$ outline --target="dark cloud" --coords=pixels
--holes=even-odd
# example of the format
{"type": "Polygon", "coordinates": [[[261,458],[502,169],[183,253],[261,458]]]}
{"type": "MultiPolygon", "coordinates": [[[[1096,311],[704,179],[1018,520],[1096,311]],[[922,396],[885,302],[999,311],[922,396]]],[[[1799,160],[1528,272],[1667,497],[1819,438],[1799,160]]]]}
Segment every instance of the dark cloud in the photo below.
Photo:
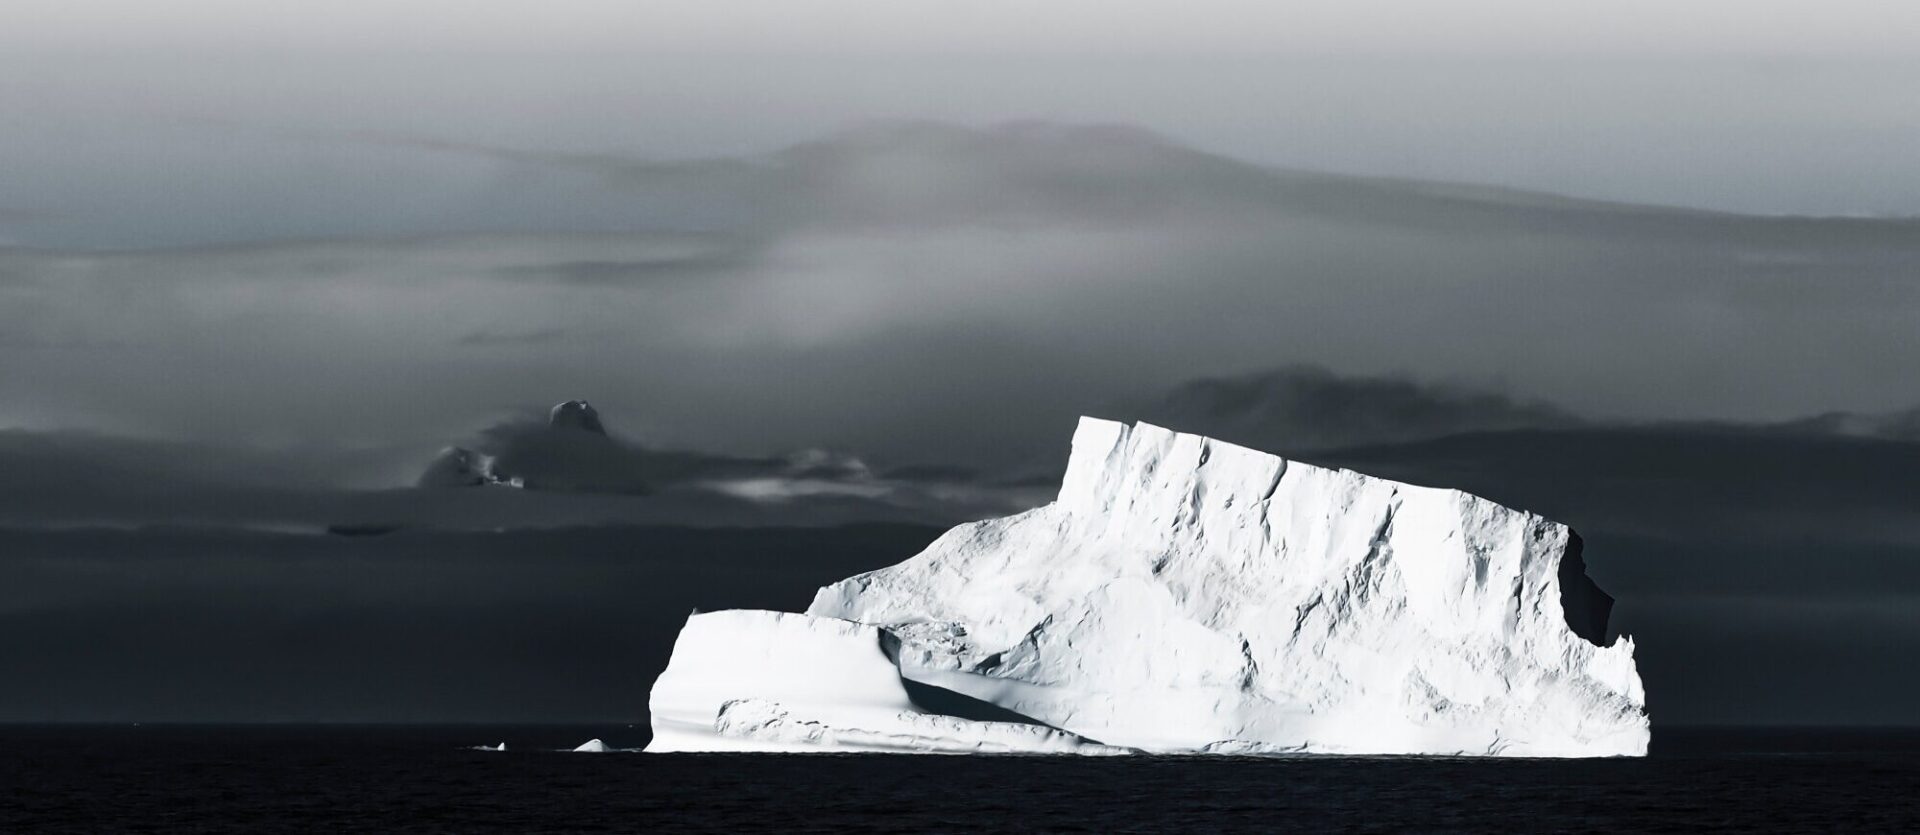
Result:
{"type": "Polygon", "coordinates": [[[1828,537],[1834,541],[1911,541],[1920,530],[1904,487],[1920,469],[1920,444],[1896,441],[1717,430],[1709,427],[1620,427],[1550,431],[1479,432],[1431,440],[1315,453],[1313,459],[1417,483],[1459,488],[1548,515],[1587,530],[1681,534],[1690,539],[1745,542],[1828,537]]]}
{"type": "Polygon", "coordinates": [[[1297,365],[1232,377],[1206,378],[1183,383],[1138,410],[1144,420],[1283,454],[1364,444],[1415,440],[1482,430],[1573,427],[1585,422],[1559,407],[1468,387],[1426,384],[1402,377],[1342,376],[1322,367],[1297,365]]]}
{"type": "Polygon", "coordinates": [[[1646,438],[1680,435],[1717,439],[1725,435],[1763,435],[1793,438],[1920,441],[1920,408],[1872,414],[1837,411],[1778,421],[1694,420],[1642,420],[1578,415],[1553,403],[1522,398],[1466,384],[1429,383],[1402,376],[1343,375],[1320,366],[1294,365],[1229,377],[1200,378],[1176,385],[1162,393],[1114,407],[1139,419],[1282,454],[1291,454],[1434,439],[1448,436],[1516,430],[1597,430],[1611,438],[1622,434],[1646,438]]]}
{"type": "Polygon", "coordinates": [[[146,483],[166,482],[170,488],[221,485],[240,487],[284,486],[314,480],[318,463],[298,450],[269,451],[232,448],[209,444],[142,440],[78,431],[33,432],[21,430],[0,430],[0,456],[7,464],[0,468],[0,488],[22,492],[67,488],[81,492],[109,489],[115,485],[137,486],[146,483]]]}
{"type": "Polygon", "coordinates": [[[1893,439],[1920,442],[1920,408],[1880,414],[1864,414],[1849,412],[1830,412],[1798,420],[1785,422],[1774,427],[1777,431],[1811,434],[1893,439]]]}
{"type": "Polygon", "coordinates": [[[901,466],[889,469],[884,473],[885,477],[909,481],[939,481],[965,483],[977,480],[981,474],[970,468],[954,465],[922,464],[901,466]]]}

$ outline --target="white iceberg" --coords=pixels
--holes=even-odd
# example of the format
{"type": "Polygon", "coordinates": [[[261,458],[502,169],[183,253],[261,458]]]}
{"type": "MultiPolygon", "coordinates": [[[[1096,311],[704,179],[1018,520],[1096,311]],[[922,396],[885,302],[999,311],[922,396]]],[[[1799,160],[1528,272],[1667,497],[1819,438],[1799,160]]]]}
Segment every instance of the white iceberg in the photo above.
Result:
{"type": "Polygon", "coordinates": [[[930,713],[915,703],[887,649],[891,638],[873,626],[782,612],[733,610],[692,615],[682,630],[669,663],[650,693],[653,733],[647,752],[727,751],[812,751],[827,747],[847,750],[970,753],[1052,752],[1057,753],[1116,753],[1068,733],[1030,723],[980,721],[930,713]]]}
{"type": "Polygon", "coordinates": [[[1457,491],[1420,487],[1310,465],[1162,428],[1082,419],[1058,501],[1023,514],[957,527],[909,561],[822,588],[805,617],[767,613],[718,612],[691,619],[654,694],[656,750],[686,750],[688,734],[724,739],[733,750],[791,750],[884,737],[886,750],[916,750],[915,738],[983,740],[989,730],[970,725],[931,732],[903,692],[907,686],[989,704],[1061,733],[1051,750],[1108,752],[1115,746],[1170,753],[1308,753],[1551,756],[1645,755],[1649,739],[1645,697],[1627,637],[1601,646],[1611,600],[1585,577],[1577,537],[1564,525],[1457,491]],[[730,615],[724,631],[701,623],[730,615]],[[744,681],[748,668],[767,677],[744,681]]]}
{"type": "Polygon", "coordinates": [[[588,741],[572,749],[572,752],[604,753],[610,750],[603,740],[596,738],[588,741]]]}

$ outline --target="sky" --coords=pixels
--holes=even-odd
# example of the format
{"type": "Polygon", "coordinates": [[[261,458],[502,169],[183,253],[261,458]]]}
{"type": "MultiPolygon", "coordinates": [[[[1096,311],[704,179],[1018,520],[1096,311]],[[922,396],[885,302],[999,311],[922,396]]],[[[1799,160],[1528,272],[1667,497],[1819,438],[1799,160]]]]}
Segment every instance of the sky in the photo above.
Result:
{"type": "MultiPolygon", "coordinates": [[[[9,200],[37,203],[83,186],[98,193],[70,210],[96,212],[128,188],[225,194],[221,186],[299,188],[339,166],[310,134],[391,133],[512,148],[616,151],[661,159],[766,152],[870,118],[935,118],[978,124],[1018,118],[1139,124],[1202,148],[1265,164],[1504,185],[1620,200],[1768,213],[1920,213],[1920,176],[1904,160],[1920,129],[1907,98],[1920,50],[1920,11],[1897,0],[1652,3],[1418,2],[975,3],[836,0],[772,6],[742,1],[464,5],[416,0],[329,4],[324,15],[295,4],[236,2],[136,3],[23,1],[0,10],[0,104],[8,108],[9,200]],[[309,146],[269,141],[259,133],[308,133],[309,146]]],[[[94,242],[110,246],[164,238],[124,229],[94,242]]]]}
{"type": "MultiPolygon", "coordinates": [[[[1047,501],[1076,415],[1136,418],[1423,483],[1453,484],[1569,521],[1587,537],[1589,571],[1621,599],[1616,626],[1641,634],[1652,688],[1683,722],[1917,722],[1896,660],[1920,643],[1920,518],[1899,502],[1920,444],[1920,170],[1910,159],[1920,140],[1920,8],[1908,2],[1324,3],[567,2],[543,4],[186,2],[169,5],[23,1],[0,13],[0,336],[0,540],[0,616],[52,646],[80,647],[131,610],[181,627],[122,637],[116,658],[171,657],[193,672],[169,696],[82,699],[86,659],[0,645],[0,668],[44,683],[0,699],[0,717],[608,719],[643,701],[625,678],[511,689],[497,699],[420,684],[407,673],[432,654],[481,667],[480,631],[448,628],[370,661],[362,692],[285,688],[266,702],[229,674],[272,647],[205,643],[245,622],[337,660],[381,629],[423,629],[386,583],[419,590],[480,560],[486,577],[423,594],[474,620],[499,601],[551,640],[610,628],[655,662],[686,600],[759,606],[906,556],[945,526],[1047,501]],[[718,528],[715,565],[673,571],[626,616],[610,596],[568,615],[566,583],[634,583],[632,565],[536,561],[563,547],[665,560],[690,541],[661,524],[718,528]],[[1754,633],[1852,685],[1824,695],[1755,655],[1754,633]],[[748,553],[767,527],[829,530],[773,573],[748,553]],[[599,407],[606,435],[552,436],[546,409],[576,397],[599,407]],[[370,631],[302,632],[345,611],[378,612],[370,631]],[[255,602],[318,589],[291,622],[255,602]],[[522,478],[535,490],[432,487],[452,481],[522,478]],[[324,535],[328,528],[409,532],[399,543],[324,535]],[[404,578],[368,568],[379,553],[404,554],[404,578]]],[[[523,646],[501,674],[560,683],[566,674],[523,646]]]]}
{"type": "Polygon", "coordinates": [[[1443,7],[1397,0],[1332,3],[1213,0],[1116,4],[1071,0],[1039,5],[1005,0],[953,3],[936,0],[829,0],[769,7],[744,0],[651,0],[635,4],[605,0],[566,0],[534,6],[503,4],[478,7],[449,0],[345,0],[315,14],[302,3],[192,0],[161,10],[139,3],[25,0],[11,6],[10,39],[22,45],[112,47],[132,45],[302,47],[308,48],[457,46],[506,50],[601,48],[640,51],[678,49],[752,53],[791,51],[981,51],[1033,49],[1051,52],[1253,50],[1362,50],[1379,52],[1619,50],[1708,52],[1783,51],[1897,51],[1913,47],[1914,30],[1898,26],[1920,20],[1910,5],[1891,0],[1847,0],[1817,5],[1791,0],[1704,0],[1678,7],[1646,0],[1606,3],[1535,3],[1522,0],[1463,0],[1443,7]]]}

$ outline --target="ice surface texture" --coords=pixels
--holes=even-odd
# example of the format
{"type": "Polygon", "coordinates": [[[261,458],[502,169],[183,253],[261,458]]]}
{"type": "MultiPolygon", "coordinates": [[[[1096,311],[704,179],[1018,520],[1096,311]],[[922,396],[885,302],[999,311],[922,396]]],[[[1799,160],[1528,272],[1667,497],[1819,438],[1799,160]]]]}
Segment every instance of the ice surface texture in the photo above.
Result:
{"type": "Polygon", "coordinates": [[[965,753],[1118,753],[1061,731],[1027,723],[989,722],[927,713],[914,702],[888,650],[893,641],[876,626],[782,612],[735,610],[692,615],[682,630],[669,663],[652,690],[653,737],[647,751],[806,751],[829,747],[854,750],[965,753]]]}
{"type": "MultiPolygon", "coordinates": [[[[807,614],[873,636],[859,698],[871,698],[888,675],[984,702],[1087,741],[1160,752],[1418,754],[1545,756],[1645,755],[1649,738],[1644,692],[1627,637],[1603,646],[1610,599],[1585,577],[1577,537],[1564,525],[1454,490],[1419,487],[1311,465],[1158,427],[1082,419],[1058,501],[1020,515],[959,526],[909,561],[821,588],[807,614]]],[[[694,618],[655,694],[657,734],[662,727],[661,688],[704,665],[750,666],[739,638],[705,642],[694,618]]],[[[856,681],[840,658],[800,647],[776,674],[787,683],[856,681]]],[[[716,675],[714,702],[689,715],[717,728],[721,704],[740,698],[778,702],[797,715],[779,696],[739,690],[716,675]]],[[[767,737],[730,737],[755,749],[809,735],[784,731],[767,737]]],[[[805,710],[824,712],[848,694],[817,693],[805,710]]],[[[808,716],[828,726],[876,729],[831,716],[808,716]]]]}

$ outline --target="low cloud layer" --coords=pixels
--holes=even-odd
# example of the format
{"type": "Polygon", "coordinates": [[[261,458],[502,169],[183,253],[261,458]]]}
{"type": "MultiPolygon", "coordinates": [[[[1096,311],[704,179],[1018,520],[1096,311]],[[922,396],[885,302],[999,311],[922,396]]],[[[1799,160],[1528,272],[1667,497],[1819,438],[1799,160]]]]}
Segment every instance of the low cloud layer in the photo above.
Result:
{"type": "Polygon", "coordinates": [[[1137,409],[1144,420],[1283,454],[1343,447],[1424,439],[1469,432],[1530,428],[1571,428],[1587,422],[1552,404],[1525,401],[1472,387],[1425,384],[1401,377],[1349,377],[1315,366],[1292,366],[1234,377],[1206,378],[1183,383],[1137,409]]]}
{"type": "MultiPolygon", "coordinates": [[[[1905,407],[1919,303],[1920,227],[1908,220],[1761,218],[1592,203],[1494,190],[1279,171],[1196,152],[1137,130],[1026,124],[979,130],[911,123],[854,131],[764,157],[679,164],[597,155],[486,156],[531,184],[485,201],[508,228],[532,223],[575,184],[592,183],[595,205],[626,207],[617,226],[506,233],[467,231],[401,240],[343,239],[125,252],[0,250],[0,426],[80,428],[189,441],[358,445],[435,444],[520,405],[585,395],[625,415],[634,434],[657,446],[766,455],[812,446],[855,449],[903,463],[961,461],[996,470],[1048,453],[1076,415],[1188,380],[1309,362],[1343,374],[1499,383],[1582,414],[1648,419],[1778,420],[1837,409],[1871,414],[1905,407]]],[[[440,149],[429,155],[468,158],[483,151],[440,149]]]]}
{"type": "Polygon", "coordinates": [[[908,466],[878,472],[857,456],[810,448],[777,457],[751,458],[707,453],[653,449],[607,430],[597,409],[583,401],[569,401],[555,406],[545,418],[516,418],[486,428],[467,446],[448,447],[425,469],[418,483],[422,489],[507,488],[545,493],[647,497],[665,495],[695,502],[702,496],[753,506],[804,506],[812,502],[837,502],[850,512],[865,506],[867,519],[961,520],[1015,512],[1046,500],[1040,492],[1004,478],[995,480],[956,465],[908,466]]]}
{"type": "Polygon", "coordinates": [[[1836,411],[1780,420],[1693,420],[1633,419],[1604,415],[1580,415],[1550,402],[1524,398],[1466,384],[1425,382],[1402,375],[1342,375],[1320,366],[1296,365],[1241,375],[1195,379],[1117,407],[1121,413],[1163,425],[1286,455],[1516,430],[1587,430],[1647,437],[1670,435],[1725,436],[1776,436],[1789,443],[1795,439],[1848,438],[1920,442],[1920,407],[1870,414],[1836,411]]]}
{"type": "Polygon", "coordinates": [[[756,457],[653,448],[623,435],[616,417],[610,430],[594,431],[532,414],[501,419],[433,455],[435,445],[348,449],[175,442],[74,431],[0,431],[0,526],[47,529],[187,527],[318,533],[327,531],[472,530],[651,524],[715,526],[821,526],[863,522],[947,524],[1013,512],[1048,500],[1055,485],[1051,479],[1029,482],[951,465],[915,465],[875,469],[856,455],[809,448],[778,456],[756,457]]]}

